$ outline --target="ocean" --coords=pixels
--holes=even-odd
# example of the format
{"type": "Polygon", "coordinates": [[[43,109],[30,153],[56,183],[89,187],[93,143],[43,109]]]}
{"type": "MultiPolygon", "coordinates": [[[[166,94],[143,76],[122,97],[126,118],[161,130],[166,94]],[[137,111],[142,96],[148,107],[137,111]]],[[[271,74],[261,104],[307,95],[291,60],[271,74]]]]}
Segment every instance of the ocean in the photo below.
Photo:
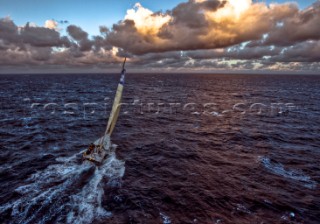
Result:
{"type": "Polygon", "coordinates": [[[255,223],[319,223],[320,207],[320,76],[288,75],[228,75],[194,74],[127,74],[119,120],[111,139],[116,146],[101,166],[83,164],[81,155],[88,145],[103,135],[119,78],[119,74],[72,74],[38,75],[0,75],[1,91],[0,136],[0,223],[140,223],[153,224],[196,223],[200,224],[255,223]]]}

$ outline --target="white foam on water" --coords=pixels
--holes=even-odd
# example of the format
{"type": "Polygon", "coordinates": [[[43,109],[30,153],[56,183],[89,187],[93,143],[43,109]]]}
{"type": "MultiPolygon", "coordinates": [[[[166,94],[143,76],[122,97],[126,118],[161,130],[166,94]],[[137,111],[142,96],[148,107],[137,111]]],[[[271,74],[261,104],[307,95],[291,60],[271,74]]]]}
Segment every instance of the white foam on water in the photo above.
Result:
{"type": "Polygon", "coordinates": [[[222,117],[223,115],[217,112],[212,112],[208,114],[210,114],[210,115],[218,117],[222,117]]]}
{"type": "Polygon", "coordinates": [[[49,166],[44,170],[39,171],[33,174],[27,179],[25,184],[14,190],[21,195],[18,199],[9,202],[0,206],[0,215],[11,209],[11,218],[9,223],[46,223],[52,220],[57,220],[61,214],[67,212],[66,220],[58,220],[64,223],[91,223],[97,220],[111,216],[111,213],[105,210],[102,206],[102,201],[104,194],[104,186],[108,185],[112,187],[121,186],[121,179],[125,171],[125,163],[117,159],[113,150],[101,166],[96,166],[90,163],[83,163],[78,160],[79,154],[68,157],[55,159],[60,163],[49,166]]]}
{"type": "Polygon", "coordinates": [[[97,167],[93,177],[88,184],[86,184],[78,194],[72,196],[71,200],[75,206],[74,206],[72,211],[68,215],[67,219],[67,223],[91,223],[95,219],[99,219],[111,216],[111,213],[102,208],[101,204],[104,193],[103,188],[103,178],[106,177],[108,178],[108,185],[114,186],[118,186],[122,183],[118,181],[124,174],[124,162],[116,159],[114,151],[101,167],[97,167]]]}
{"type": "Polygon", "coordinates": [[[286,169],[281,163],[273,162],[267,157],[259,157],[259,160],[266,169],[275,174],[292,180],[300,182],[304,187],[311,189],[315,189],[317,185],[317,182],[311,179],[310,177],[299,170],[290,169],[286,169]]]}
{"type": "Polygon", "coordinates": [[[160,211],[160,216],[163,222],[163,224],[171,224],[171,220],[169,216],[168,218],[168,216],[161,212],[160,211]]]}
{"type": "Polygon", "coordinates": [[[236,210],[247,214],[251,214],[251,212],[246,206],[241,204],[237,204],[236,206],[236,210]]]}

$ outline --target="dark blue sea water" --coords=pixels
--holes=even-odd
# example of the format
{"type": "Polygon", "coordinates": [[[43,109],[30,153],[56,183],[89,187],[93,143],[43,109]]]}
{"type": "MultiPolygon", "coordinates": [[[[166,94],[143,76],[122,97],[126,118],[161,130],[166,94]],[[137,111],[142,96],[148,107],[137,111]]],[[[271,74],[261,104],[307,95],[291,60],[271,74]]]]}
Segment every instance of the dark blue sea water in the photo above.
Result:
{"type": "Polygon", "coordinates": [[[82,163],[81,154],[88,145],[103,134],[118,81],[120,75],[87,74],[82,75],[0,75],[0,88],[1,111],[0,116],[0,223],[166,223],[309,223],[320,223],[320,76],[258,75],[151,74],[128,74],[124,91],[122,110],[111,141],[118,146],[100,167],[82,163]]]}

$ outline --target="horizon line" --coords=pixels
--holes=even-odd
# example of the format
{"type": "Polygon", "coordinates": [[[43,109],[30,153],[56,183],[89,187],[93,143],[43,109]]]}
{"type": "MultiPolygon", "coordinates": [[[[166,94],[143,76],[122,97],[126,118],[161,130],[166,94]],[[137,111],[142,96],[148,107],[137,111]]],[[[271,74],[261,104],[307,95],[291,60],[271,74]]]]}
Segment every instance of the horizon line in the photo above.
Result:
{"type": "MultiPolygon", "coordinates": [[[[202,75],[200,74],[213,75],[317,75],[315,76],[320,75],[320,73],[318,72],[309,72],[305,73],[296,71],[292,72],[284,71],[271,71],[249,72],[243,71],[235,72],[206,72],[208,71],[201,72],[197,71],[193,72],[179,72],[169,71],[167,72],[127,72],[128,75],[136,75],[141,74],[139,75],[159,74],[157,75],[165,74],[180,75],[187,74],[202,75]]],[[[38,72],[0,72],[0,75],[95,75],[102,74],[109,75],[120,74],[120,71],[110,72],[101,72],[103,71],[91,72],[86,71],[84,72],[75,72],[71,71],[63,72],[42,72],[36,71],[38,72]]]]}

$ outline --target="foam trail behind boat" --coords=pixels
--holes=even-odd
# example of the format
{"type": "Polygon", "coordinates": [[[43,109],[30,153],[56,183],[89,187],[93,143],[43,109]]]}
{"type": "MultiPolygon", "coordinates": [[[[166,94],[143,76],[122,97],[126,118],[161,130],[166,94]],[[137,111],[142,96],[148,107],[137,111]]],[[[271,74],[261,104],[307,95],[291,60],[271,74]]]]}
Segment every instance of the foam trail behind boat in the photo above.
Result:
{"type": "Polygon", "coordinates": [[[101,204],[104,194],[104,187],[108,186],[115,187],[121,185],[121,179],[125,170],[124,162],[117,159],[113,149],[100,167],[89,164],[83,164],[81,160],[81,153],[67,158],[57,158],[57,164],[49,166],[44,170],[37,172],[27,179],[23,185],[14,190],[20,195],[20,197],[0,206],[0,215],[10,215],[10,223],[48,223],[52,222],[73,223],[91,223],[96,220],[105,219],[112,214],[105,210],[101,204]]]}

